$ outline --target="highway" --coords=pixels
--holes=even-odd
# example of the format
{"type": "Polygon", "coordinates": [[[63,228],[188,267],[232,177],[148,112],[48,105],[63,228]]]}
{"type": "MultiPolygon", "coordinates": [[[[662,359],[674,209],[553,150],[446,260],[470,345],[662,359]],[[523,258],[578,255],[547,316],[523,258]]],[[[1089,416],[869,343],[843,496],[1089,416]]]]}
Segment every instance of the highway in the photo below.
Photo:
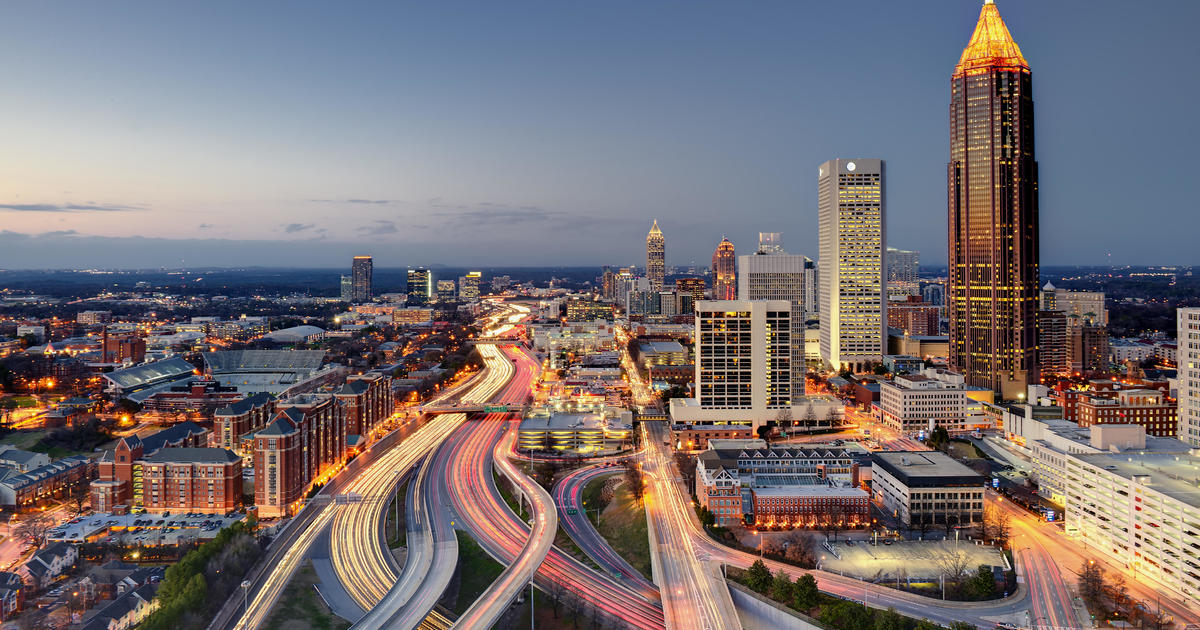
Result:
{"type": "MultiPolygon", "coordinates": [[[[495,414],[484,421],[469,423],[460,428],[461,442],[451,455],[448,466],[437,470],[452,502],[452,508],[464,527],[488,554],[504,565],[511,565],[526,546],[530,537],[530,527],[505,504],[493,480],[493,460],[504,457],[510,446],[504,434],[511,429],[502,414],[495,414]]],[[[551,548],[533,580],[544,594],[557,592],[582,599],[589,606],[598,608],[609,618],[626,627],[643,628],[663,628],[662,609],[610,577],[594,570],[556,548],[551,548]]],[[[540,365],[525,353],[514,348],[505,348],[517,362],[518,372],[511,385],[512,391],[501,395],[501,401],[518,402],[528,396],[529,386],[540,365]],[[515,389],[523,381],[524,389],[515,389]]],[[[544,531],[552,539],[554,531],[544,531]]]]}
{"type": "MultiPolygon", "coordinates": [[[[392,450],[364,471],[346,488],[346,492],[361,495],[362,501],[342,506],[334,520],[330,536],[330,557],[339,580],[356,603],[365,610],[370,610],[381,601],[398,578],[395,562],[380,535],[386,507],[401,479],[417,462],[429,454],[466,420],[465,414],[445,414],[431,419],[423,431],[392,450]]],[[[484,376],[460,395],[464,401],[489,400],[514,374],[513,366],[495,346],[477,347],[485,363],[484,376]]]]}
{"type": "Polygon", "coordinates": [[[582,496],[584,489],[591,481],[604,476],[622,473],[623,468],[616,468],[601,464],[595,464],[571,472],[558,481],[553,491],[559,514],[559,521],[564,530],[585,554],[610,575],[631,590],[638,592],[648,600],[660,599],[658,587],[635,569],[617,553],[597,530],[587,516],[587,506],[582,505],[582,496]]]}
{"type": "Polygon", "coordinates": [[[643,500],[649,525],[650,551],[654,561],[655,581],[660,588],[666,626],[670,630],[704,629],[708,630],[739,629],[740,622],[727,586],[719,569],[698,554],[689,524],[694,515],[690,501],[684,499],[680,484],[675,482],[676,473],[664,444],[665,438],[660,435],[655,439],[648,436],[643,422],[643,443],[647,445],[642,458],[643,473],[647,481],[643,500]]]}
{"type": "MultiPolygon", "coordinates": [[[[406,453],[427,454],[457,425],[453,418],[444,416],[430,421],[402,440],[405,430],[395,431],[371,445],[323,488],[321,492],[294,517],[277,537],[257,573],[249,576],[247,607],[231,603],[222,608],[209,626],[211,630],[230,628],[234,630],[247,630],[260,627],[270,615],[272,609],[314,542],[334,521],[340,506],[332,501],[332,497],[354,483],[363,472],[372,468],[374,463],[385,458],[394,463],[406,453]]],[[[485,369],[470,379],[444,391],[438,398],[453,396],[495,375],[485,369]]],[[[512,368],[506,359],[493,365],[512,368]]],[[[379,537],[377,525],[370,529],[379,537]]],[[[363,557],[373,557],[368,551],[363,557]]]]}

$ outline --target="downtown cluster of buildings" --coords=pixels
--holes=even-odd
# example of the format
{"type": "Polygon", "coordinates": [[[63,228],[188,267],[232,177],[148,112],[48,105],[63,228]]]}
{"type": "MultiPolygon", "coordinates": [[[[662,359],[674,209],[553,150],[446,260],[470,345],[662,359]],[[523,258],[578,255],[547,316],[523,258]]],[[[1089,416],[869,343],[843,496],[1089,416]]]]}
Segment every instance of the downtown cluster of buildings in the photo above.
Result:
{"type": "MultiPolygon", "coordinates": [[[[434,303],[461,300],[475,300],[479,298],[482,275],[481,271],[469,271],[456,279],[438,279],[429,268],[418,267],[407,269],[405,298],[407,305],[420,306],[434,303]]],[[[372,256],[354,256],[350,275],[341,275],[340,296],[343,302],[359,304],[371,302],[376,296],[373,290],[373,279],[374,271],[372,256]]]]}

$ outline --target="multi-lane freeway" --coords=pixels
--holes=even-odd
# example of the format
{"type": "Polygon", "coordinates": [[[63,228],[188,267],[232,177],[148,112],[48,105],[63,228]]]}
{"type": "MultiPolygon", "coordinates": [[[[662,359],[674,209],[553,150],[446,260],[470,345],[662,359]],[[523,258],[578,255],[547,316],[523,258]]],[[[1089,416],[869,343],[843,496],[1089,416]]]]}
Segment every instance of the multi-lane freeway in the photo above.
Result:
{"type": "Polygon", "coordinates": [[[631,590],[640,592],[647,600],[659,599],[659,589],[654,583],[648,580],[613,549],[588,519],[588,507],[582,504],[582,496],[584,489],[591,481],[621,471],[606,464],[594,464],[576,470],[566,475],[556,483],[553,492],[559,512],[559,521],[565,531],[586,555],[611,576],[618,580],[631,590]]]}
{"type": "Polygon", "coordinates": [[[694,515],[690,503],[684,499],[662,437],[655,439],[645,436],[642,443],[646,444],[642,458],[643,472],[648,482],[644,497],[649,528],[651,553],[654,563],[655,581],[660,588],[667,629],[738,629],[740,625],[732,599],[718,566],[699,556],[689,524],[694,515]]]}
{"type": "MultiPolygon", "coordinates": [[[[517,426],[497,415],[480,422],[469,423],[461,428],[462,441],[452,454],[447,468],[437,471],[447,485],[455,513],[464,527],[493,558],[505,565],[511,565],[530,541],[530,526],[506,505],[495,485],[492,472],[494,462],[505,455],[510,447],[504,439],[506,433],[517,426]]],[[[662,628],[664,624],[661,607],[611,577],[591,568],[557,548],[552,548],[537,570],[533,581],[544,593],[558,593],[582,600],[587,606],[599,609],[604,615],[626,627],[641,628],[662,628]]],[[[526,388],[540,366],[535,360],[518,347],[505,348],[517,363],[517,374],[513,380],[513,385],[525,380],[526,388]]],[[[542,530],[537,535],[553,538],[555,532],[542,530]]],[[[513,395],[528,396],[527,388],[513,395]]]]}

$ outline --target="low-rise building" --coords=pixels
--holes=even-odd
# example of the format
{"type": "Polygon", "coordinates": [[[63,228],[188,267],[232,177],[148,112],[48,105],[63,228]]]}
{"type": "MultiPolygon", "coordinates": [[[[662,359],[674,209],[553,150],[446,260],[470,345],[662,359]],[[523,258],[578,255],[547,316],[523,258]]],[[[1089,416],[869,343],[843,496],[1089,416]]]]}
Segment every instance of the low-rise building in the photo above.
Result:
{"type": "Polygon", "coordinates": [[[25,593],[27,588],[23,579],[18,573],[10,572],[0,572],[0,620],[8,620],[12,618],[24,608],[25,593]]]}
{"type": "Polygon", "coordinates": [[[761,527],[791,527],[814,526],[831,522],[852,526],[865,521],[869,494],[860,488],[860,468],[868,453],[859,449],[816,444],[810,445],[750,446],[754,441],[730,441],[727,445],[718,439],[717,446],[744,444],[748,446],[729,448],[709,448],[697,457],[695,488],[699,504],[712,512],[719,525],[740,523],[747,519],[761,527]]]}
{"type": "Polygon", "coordinates": [[[98,611],[84,623],[80,630],[126,630],[137,626],[159,608],[159,600],[155,597],[160,584],[152,582],[130,590],[119,596],[98,611]]]}
{"type": "Polygon", "coordinates": [[[164,448],[141,460],[142,507],[152,512],[224,514],[240,508],[242,496],[241,458],[233,452],[223,448],[164,448]]]}
{"type": "Polygon", "coordinates": [[[973,526],[982,523],[984,492],[986,478],[946,455],[936,451],[897,451],[873,453],[872,494],[907,527],[936,525],[947,526],[973,526]]]}
{"type": "Polygon", "coordinates": [[[1167,398],[1161,391],[1146,389],[1119,390],[1116,397],[1106,396],[1081,396],[1077,406],[1077,418],[1079,426],[1084,427],[1101,424],[1137,424],[1144,427],[1148,435],[1159,437],[1176,437],[1178,430],[1178,412],[1176,402],[1167,398]]]}
{"type": "Polygon", "coordinates": [[[0,505],[19,511],[24,511],[46,506],[53,501],[70,497],[77,488],[86,488],[95,474],[95,467],[91,459],[81,455],[76,455],[63,458],[53,462],[22,472],[12,469],[6,469],[0,475],[0,505]]]}
{"type": "Polygon", "coordinates": [[[28,582],[38,589],[45,588],[60,578],[66,575],[76,564],[78,560],[78,549],[73,545],[59,542],[51,544],[34,554],[22,567],[22,572],[28,582]]]}
{"type": "Polygon", "coordinates": [[[631,444],[633,425],[632,411],[600,405],[560,409],[545,407],[532,408],[524,417],[518,430],[518,445],[521,450],[579,454],[589,454],[620,451],[631,444]]]}
{"type": "Polygon", "coordinates": [[[952,433],[961,433],[992,426],[988,416],[984,413],[980,403],[991,402],[990,391],[967,386],[963,377],[955,373],[930,367],[916,374],[897,376],[893,381],[881,383],[878,407],[881,422],[900,433],[907,435],[916,435],[935,426],[942,426],[952,433]]]}

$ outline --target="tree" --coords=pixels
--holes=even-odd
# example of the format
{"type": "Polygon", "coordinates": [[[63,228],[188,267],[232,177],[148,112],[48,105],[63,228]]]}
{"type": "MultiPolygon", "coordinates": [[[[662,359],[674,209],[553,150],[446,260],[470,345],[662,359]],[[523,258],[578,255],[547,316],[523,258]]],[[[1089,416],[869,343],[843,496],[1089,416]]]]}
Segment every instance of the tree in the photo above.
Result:
{"type": "Polygon", "coordinates": [[[775,600],[781,602],[790,602],[794,597],[794,586],[790,576],[783,571],[783,569],[779,569],[776,573],[770,585],[770,597],[775,600]]]}
{"type": "Polygon", "coordinates": [[[1091,560],[1084,562],[1079,573],[1078,584],[1080,595],[1089,608],[1098,608],[1102,601],[1105,594],[1105,581],[1103,568],[1091,560]]]}
{"type": "Polygon", "coordinates": [[[715,517],[709,509],[702,506],[699,510],[699,518],[703,526],[710,529],[715,523],[715,517]]]}
{"type": "Polygon", "coordinates": [[[883,375],[887,375],[888,371],[886,367],[882,365],[876,365],[873,370],[874,374],[882,376],[883,375]]]}
{"type": "Polygon", "coordinates": [[[643,480],[641,468],[633,459],[630,458],[625,460],[625,479],[631,493],[634,497],[636,501],[640,503],[643,493],[643,480]]]}
{"type": "Polygon", "coordinates": [[[855,630],[872,628],[872,613],[864,605],[854,602],[844,600],[823,608],[819,618],[820,622],[845,630],[855,630]]]}
{"type": "Polygon", "coordinates": [[[76,515],[82,514],[84,510],[84,506],[89,499],[90,493],[88,484],[81,481],[69,487],[67,497],[76,515]]]}
{"type": "Polygon", "coordinates": [[[26,518],[19,522],[15,531],[16,535],[29,541],[35,546],[39,547],[45,543],[47,535],[54,526],[53,520],[47,515],[41,512],[32,513],[26,518]]]}
{"type": "Polygon", "coordinates": [[[942,451],[946,449],[949,443],[949,434],[945,427],[938,425],[932,431],[926,441],[926,444],[931,448],[942,451]]]}
{"type": "Polygon", "coordinates": [[[792,531],[784,540],[785,546],[785,558],[792,563],[805,568],[815,568],[817,556],[815,548],[811,537],[804,533],[792,531]]]}
{"type": "Polygon", "coordinates": [[[780,409],[776,417],[776,425],[782,432],[786,432],[793,424],[793,415],[790,407],[785,407],[780,409]]]}
{"type": "Polygon", "coordinates": [[[976,599],[989,599],[994,596],[996,588],[994,573],[989,565],[980,565],[968,584],[968,590],[972,597],[976,599]]]}
{"type": "Polygon", "coordinates": [[[554,616],[557,620],[563,607],[566,590],[565,586],[562,581],[557,580],[552,582],[550,590],[548,594],[550,598],[554,616]]]}
{"type": "Polygon", "coordinates": [[[766,424],[760,426],[755,430],[759,438],[763,440],[769,444],[771,435],[772,428],[766,424]]]}
{"type": "Polygon", "coordinates": [[[806,573],[796,580],[793,592],[795,605],[800,610],[807,611],[817,604],[819,597],[819,592],[817,582],[815,578],[812,574],[806,573]]]}
{"type": "Polygon", "coordinates": [[[998,543],[1002,546],[1006,546],[1011,535],[1011,526],[1009,513],[998,505],[992,504],[987,504],[984,509],[983,516],[983,534],[984,538],[998,543]]]}
{"type": "Polygon", "coordinates": [[[887,610],[877,613],[875,621],[874,630],[906,630],[907,626],[907,622],[903,616],[896,612],[894,608],[889,607],[887,610]]]}
{"type": "Polygon", "coordinates": [[[115,404],[116,411],[119,413],[133,415],[141,411],[142,409],[142,405],[128,398],[120,398],[115,404]]]}
{"type": "Polygon", "coordinates": [[[748,587],[757,592],[761,593],[765,593],[771,585],[773,579],[769,570],[763,561],[760,559],[755,561],[748,570],[746,577],[748,587]]]}
{"type": "Polygon", "coordinates": [[[962,580],[968,573],[969,560],[967,554],[959,549],[954,551],[946,552],[936,558],[936,565],[946,582],[956,586],[960,585],[962,580]]]}

